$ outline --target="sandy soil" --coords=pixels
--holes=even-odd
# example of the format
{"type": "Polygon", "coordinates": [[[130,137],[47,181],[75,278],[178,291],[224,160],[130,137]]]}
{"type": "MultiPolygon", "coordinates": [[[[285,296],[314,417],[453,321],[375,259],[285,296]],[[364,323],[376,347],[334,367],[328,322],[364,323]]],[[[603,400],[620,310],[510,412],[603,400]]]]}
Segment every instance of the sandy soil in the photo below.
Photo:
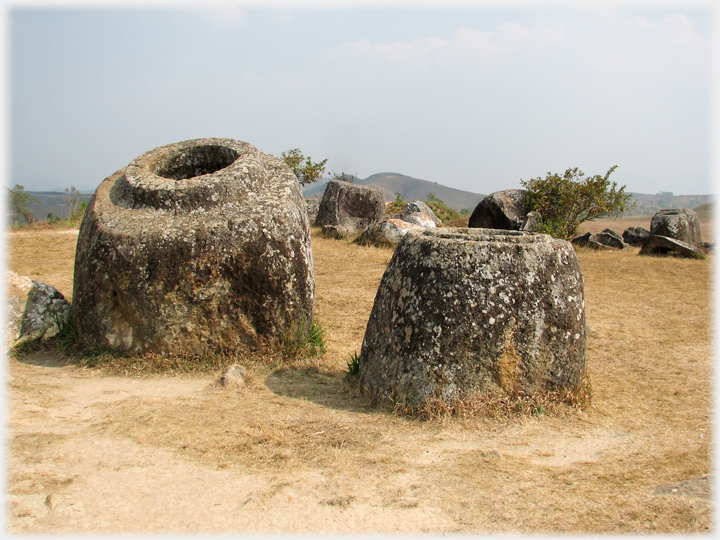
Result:
{"type": "MultiPolygon", "coordinates": [[[[328,325],[328,353],[313,365],[260,370],[245,388],[220,388],[216,373],[198,376],[118,377],[64,363],[57,350],[42,350],[7,361],[7,530],[12,533],[228,533],[370,533],[707,532],[712,529],[711,470],[711,261],[637,257],[636,252],[581,252],[588,318],[588,368],[594,391],[592,408],[559,416],[536,414],[508,420],[457,418],[422,422],[374,408],[343,384],[343,369],[351,353],[359,348],[377,284],[391,253],[313,237],[317,279],[317,316],[328,325]]],[[[70,293],[71,276],[56,270],[68,267],[73,237],[45,231],[37,237],[10,235],[9,267],[22,272],[44,244],[61,251],[67,236],[66,253],[34,277],[70,293]]]]}

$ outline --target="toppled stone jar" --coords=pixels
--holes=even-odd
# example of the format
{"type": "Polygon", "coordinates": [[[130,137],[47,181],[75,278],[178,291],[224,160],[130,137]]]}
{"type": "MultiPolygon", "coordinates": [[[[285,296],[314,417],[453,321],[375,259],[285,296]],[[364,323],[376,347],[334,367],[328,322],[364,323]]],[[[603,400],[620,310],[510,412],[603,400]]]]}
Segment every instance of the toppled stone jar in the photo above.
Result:
{"type": "Polygon", "coordinates": [[[585,370],[585,318],[582,274],[572,244],[543,234],[487,229],[447,229],[408,232],[397,248],[380,284],[368,324],[359,359],[359,383],[379,400],[392,399],[416,405],[430,399],[441,399],[449,403],[457,399],[470,400],[498,389],[506,392],[573,389],[581,383],[585,370]]]}
{"type": "Polygon", "coordinates": [[[79,232],[75,268],[72,315],[82,342],[130,351],[194,355],[230,350],[272,339],[302,339],[311,329],[313,307],[314,279],[307,210],[296,177],[282,160],[260,152],[249,143],[228,139],[198,139],[159,147],[142,155],[101,183],[89,204],[79,232]]]}

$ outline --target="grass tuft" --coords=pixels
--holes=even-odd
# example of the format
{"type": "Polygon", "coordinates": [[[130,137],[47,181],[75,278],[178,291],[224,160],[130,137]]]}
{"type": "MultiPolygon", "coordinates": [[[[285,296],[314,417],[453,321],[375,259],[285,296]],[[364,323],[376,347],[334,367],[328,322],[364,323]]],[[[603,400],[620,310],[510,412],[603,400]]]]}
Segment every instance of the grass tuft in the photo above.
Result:
{"type": "Polygon", "coordinates": [[[325,354],[326,350],[324,338],[326,330],[325,326],[321,321],[314,319],[308,332],[304,324],[298,326],[294,335],[282,338],[282,346],[284,355],[289,359],[296,360],[314,358],[325,354]]]}
{"type": "Polygon", "coordinates": [[[448,402],[440,397],[433,397],[415,405],[411,404],[411,400],[396,399],[390,400],[389,405],[394,414],[419,420],[447,420],[451,418],[483,418],[502,421],[521,417],[542,416],[560,417],[576,411],[583,411],[589,409],[592,403],[592,390],[589,377],[585,376],[577,388],[570,390],[536,392],[529,394],[522,392],[510,394],[500,391],[486,394],[476,399],[459,399],[448,402]]]}
{"type": "Polygon", "coordinates": [[[357,378],[359,373],[359,353],[355,352],[347,363],[347,369],[343,378],[344,381],[350,383],[354,382],[357,378]]]}

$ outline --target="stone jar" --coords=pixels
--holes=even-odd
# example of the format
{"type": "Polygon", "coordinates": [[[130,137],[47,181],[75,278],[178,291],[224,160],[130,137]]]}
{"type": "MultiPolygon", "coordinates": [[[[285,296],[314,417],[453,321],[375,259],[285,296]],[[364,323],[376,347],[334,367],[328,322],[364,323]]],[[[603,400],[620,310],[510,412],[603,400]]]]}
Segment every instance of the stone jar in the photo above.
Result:
{"type": "Polygon", "coordinates": [[[510,189],[492,193],[479,202],[469,219],[468,226],[472,228],[483,228],[509,230],[522,230],[527,220],[527,211],[523,201],[525,190],[519,189],[510,189]]]}
{"type": "Polygon", "coordinates": [[[686,243],[698,245],[702,243],[700,223],[697,215],[693,210],[684,208],[676,208],[672,209],[661,209],[652,217],[650,232],[651,236],[662,236],[682,241],[686,243]]]}
{"type": "Polygon", "coordinates": [[[183,355],[199,355],[216,351],[231,351],[266,340],[300,339],[311,330],[313,307],[314,281],[308,215],[296,176],[282,160],[260,152],[249,143],[230,139],[197,139],[160,147],[142,155],[101,183],[89,204],[80,229],[76,255],[72,315],[83,343],[136,352],[156,352],[183,355]]]}
{"type": "Polygon", "coordinates": [[[331,180],[326,187],[314,224],[318,226],[331,226],[341,233],[349,233],[362,232],[372,225],[381,221],[385,214],[385,192],[379,186],[365,186],[337,180],[331,180]]]}
{"type": "Polygon", "coordinates": [[[393,399],[416,405],[426,400],[440,398],[449,403],[456,399],[471,400],[493,391],[512,393],[575,388],[582,380],[585,370],[585,320],[583,280],[576,254],[571,244],[544,234],[487,229],[450,228],[408,232],[398,246],[380,284],[367,327],[359,359],[359,383],[379,400],[393,399]]]}

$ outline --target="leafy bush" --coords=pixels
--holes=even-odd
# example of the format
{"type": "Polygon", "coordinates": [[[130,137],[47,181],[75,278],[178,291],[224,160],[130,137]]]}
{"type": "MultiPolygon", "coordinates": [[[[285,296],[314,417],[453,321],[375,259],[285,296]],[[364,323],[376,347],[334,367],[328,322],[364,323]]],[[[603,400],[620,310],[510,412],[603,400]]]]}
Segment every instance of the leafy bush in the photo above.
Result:
{"type": "Polygon", "coordinates": [[[604,176],[596,175],[588,178],[577,168],[568,168],[563,175],[547,173],[546,179],[538,178],[520,182],[525,188],[524,203],[528,211],[536,211],[541,215],[543,224],[542,231],[560,238],[570,239],[576,235],[578,226],[583,222],[609,216],[616,216],[630,207],[631,195],[625,193],[625,186],[618,188],[616,182],[610,182],[609,177],[618,166],[612,166],[604,176]]]}
{"type": "Polygon", "coordinates": [[[309,156],[306,158],[298,148],[287,151],[287,153],[282,152],[281,157],[285,162],[294,172],[301,186],[316,182],[321,178],[328,160],[325,159],[320,162],[313,163],[309,156]]]}
{"type": "Polygon", "coordinates": [[[439,198],[432,193],[429,193],[426,198],[426,204],[432,209],[435,214],[443,223],[453,221],[461,218],[462,216],[455,210],[449,207],[439,198]]]}

